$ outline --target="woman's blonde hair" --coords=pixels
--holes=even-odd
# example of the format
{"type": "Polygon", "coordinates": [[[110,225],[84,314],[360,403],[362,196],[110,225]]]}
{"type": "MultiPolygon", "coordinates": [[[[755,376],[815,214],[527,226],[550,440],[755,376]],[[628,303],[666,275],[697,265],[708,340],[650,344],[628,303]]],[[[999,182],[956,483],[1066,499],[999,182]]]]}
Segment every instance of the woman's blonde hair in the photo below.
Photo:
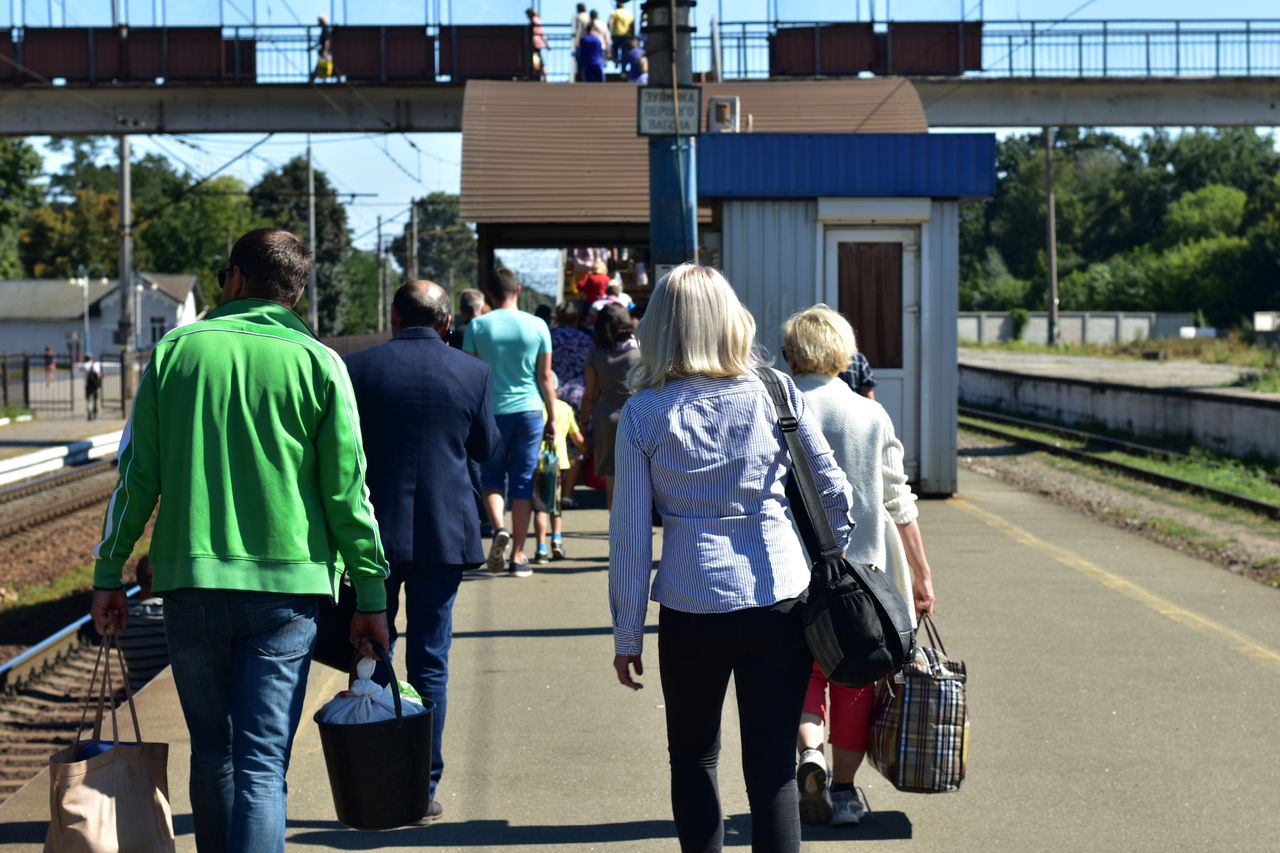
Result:
{"type": "Polygon", "coordinates": [[[786,321],[783,330],[784,335],[783,346],[788,362],[796,374],[816,374],[830,377],[848,369],[857,351],[855,334],[849,322],[840,314],[825,304],[819,304],[795,314],[786,321]]]}
{"type": "Polygon", "coordinates": [[[629,374],[629,384],[635,390],[652,387],[659,388],[668,380],[698,375],[719,378],[742,376],[752,373],[758,362],[753,356],[755,322],[749,311],[741,304],[728,281],[713,267],[687,263],[677,267],[659,281],[649,301],[637,333],[641,359],[629,374]]]}

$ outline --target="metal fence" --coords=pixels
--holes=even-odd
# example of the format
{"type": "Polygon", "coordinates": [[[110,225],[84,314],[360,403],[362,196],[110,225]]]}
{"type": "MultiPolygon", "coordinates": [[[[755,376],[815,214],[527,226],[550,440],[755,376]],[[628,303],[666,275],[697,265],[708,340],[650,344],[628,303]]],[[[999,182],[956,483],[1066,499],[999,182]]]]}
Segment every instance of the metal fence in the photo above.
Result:
{"type": "MultiPolygon", "coordinates": [[[[0,354],[0,408],[28,409],[43,417],[88,417],[84,366],[74,362],[67,353],[55,354],[51,363],[44,354],[0,354]]],[[[103,372],[103,382],[98,395],[98,414],[104,417],[124,417],[124,375],[120,368],[120,353],[106,353],[99,359],[103,372]]]]}

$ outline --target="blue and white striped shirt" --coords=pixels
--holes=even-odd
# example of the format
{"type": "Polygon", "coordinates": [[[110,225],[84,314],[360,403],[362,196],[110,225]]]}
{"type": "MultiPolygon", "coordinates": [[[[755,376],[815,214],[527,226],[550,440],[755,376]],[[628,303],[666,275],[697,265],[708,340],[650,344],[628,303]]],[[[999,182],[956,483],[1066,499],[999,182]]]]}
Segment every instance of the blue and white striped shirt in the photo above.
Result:
{"type": "MultiPolygon", "coordinates": [[[[652,599],[676,610],[693,613],[717,613],[771,605],[802,593],[810,581],[809,563],[796,532],[785,493],[785,478],[791,467],[772,401],[758,376],[718,379],[699,376],[667,382],[662,388],[641,390],[630,399],[621,413],[616,442],[614,502],[610,522],[610,598],[616,654],[641,654],[652,557],[651,503],[655,503],[663,522],[663,550],[652,587],[652,599]]],[[[782,375],[825,509],[838,541],[846,547],[851,533],[851,490],[820,429],[806,413],[806,403],[789,378],[782,375]]]]}

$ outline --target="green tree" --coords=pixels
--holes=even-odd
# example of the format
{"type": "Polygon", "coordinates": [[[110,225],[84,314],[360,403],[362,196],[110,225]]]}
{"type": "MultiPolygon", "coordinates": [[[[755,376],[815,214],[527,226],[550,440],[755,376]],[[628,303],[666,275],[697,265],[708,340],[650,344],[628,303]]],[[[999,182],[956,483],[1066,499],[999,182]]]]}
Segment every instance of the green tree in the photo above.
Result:
{"type": "Polygon", "coordinates": [[[359,250],[353,250],[344,261],[345,273],[348,284],[345,334],[369,334],[377,331],[378,312],[377,308],[378,266],[376,253],[359,250]]]}
{"type": "Polygon", "coordinates": [[[1186,192],[1168,208],[1164,221],[1164,238],[1167,243],[1174,244],[1194,241],[1216,236],[1237,234],[1243,222],[1247,198],[1243,190],[1218,184],[1211,184],[1204,187],[1186,192]]]}
{"type": "Polygon", "coordinates": [[[90,189],[76,190],[69,203],[45,204],[35,210],[20,235],[20,255],[24,268],[34,277],[70,277],[83,274],[93,277],[115,277],[118,266],[119,240],[118,234],[119,208],[117,193],[100,194],[90,189]]]}
{"type": "MultiPolygon", "coordinates": [[[[349,290],[348,268],[344,265],[351,244],[346,213],[325,173],[317,168],[315,172],[317,307],[319,326],[316,333],[326,336],[346,334],[348,326],[349,290]]],[[[299,155],[280,168],[266,172],[248,192],[255,217],[261,222],[288,230],[306,240],[308,227],[307,168],[306,158],[299,155]]],[[[301,316],[307,317],[306,295],[296,308],[301,316]]],[[[352,317],[352,322],[362,322],[360,318],[352,317]]]]}
{"type": "MultiPolygon", "coordinates": [[[[1108,132],[1059,128],[1053,140],[1060,295],[1063,307],[1100,309],[1203,310],[1218,325],[1233,325],[1250,312],[1280,299],[1280,158],[1273,136],[1248,129],[1197,130],[1175,135],[1159,129],[1132,141],[1108,132]]],[[[965,307],[1043,307],[1046,303],[1045,219],[1047,215],[1043,137],[1039,132],[1009,136],[997,144],[997,190],[988,202],[966,205],[961,212],[961,299],[965,307]]]]}
{"type": "MultiPolygon", "coordinates": [[[[418,257],[419,277],[435,281],[455,296],[463,289],[476,286],[476,239],[474,231],[460,219],[460,198],[456,195],[440,192],[435,192],[414,201],[418,211],[418,257]]],[[[407,252],[411,238],[411,224],[406,224],[401,235],[394,238],[390,250],[406,272],[410,266],[407,252]]]]}
{"type": "Polygon", "coordinates": [[[59,171],[50,177],[48,189],[51,200],[70,202],[77,191],[90,190],[97,194],[118,192],[118,170],[115,165],[102,162],[108,157],[109,138],[88,136],[51,137],[49,145],[51,151],[68,156],[69,160],[59,171]]]}
{"type": "Polygon", "coordinates": [[[215,272],[225,264],[229,247],[236,238],[260,224],[256,218],[243,183],[235,177],[222,175],[187,193],[185,183],[167,190],[173,194],[169,201],[154,200],[150,217],[144,209],[140,216],[137,244],[140,253],[149,259],[148,269],[160,272],[190,272],[196,274],[207,305],[217,305],[220,293],[215,272]]]}
{"type": "Polygon", "coordinates": [[[37,179],[43,168],[42,158],[32,146],[22,139],[0,138],[0,277],[13,278],[22,276],[23,270],[19,249],[19,233],[21,224],[41,201],[42,191],[37,179]]]}

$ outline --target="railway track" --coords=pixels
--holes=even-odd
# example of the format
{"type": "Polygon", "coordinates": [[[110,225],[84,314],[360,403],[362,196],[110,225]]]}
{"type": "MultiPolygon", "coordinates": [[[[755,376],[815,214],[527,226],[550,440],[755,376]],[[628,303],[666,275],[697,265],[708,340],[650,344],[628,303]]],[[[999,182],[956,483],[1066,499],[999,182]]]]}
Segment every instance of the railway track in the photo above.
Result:
{"type": "MultiPolygon", "coordinates": [[[[44,768],[53,753],[74,741],[80,723],[86,691],[93,673],[98,648],[89,617],[85,616],[36,644],[20,655],[0,665],[0,802],[4,801],[44,768]]],[[[131,598],[137,594],[139,588],[134,587],[126,591],[131,598]]],[[[122,686],[114,699],[118,702],[123,700],[122,686]]]]}
{"type": "Polygon", "coordinates": [[[1267,502],[1205,484],[1151,470],[1131,463],[1105,457],[1102,452],[1117,451],[1139,457],[1190,461],[1191,457],[1182,454],[1069,428],[1001,415],[961,406],[959,410],[959,424],[962,428],[1111,471],[1172,490],[1200,494],[1219,502],[1249,510],[1280,521],[1280,505],[1267,502]],[[1077,447],[1055,441],[1028,436],[1017,430],[1032,430],[1084,445],[1077,447]]]}
{"type": "Polygon", "coordinates": [[[116,485],[116,472],[114,460],[102,460],[61,473],[51,475],[26,483],[0,490],[0,540],[51,520],[95,505],[107,499],[116,485]]]}

